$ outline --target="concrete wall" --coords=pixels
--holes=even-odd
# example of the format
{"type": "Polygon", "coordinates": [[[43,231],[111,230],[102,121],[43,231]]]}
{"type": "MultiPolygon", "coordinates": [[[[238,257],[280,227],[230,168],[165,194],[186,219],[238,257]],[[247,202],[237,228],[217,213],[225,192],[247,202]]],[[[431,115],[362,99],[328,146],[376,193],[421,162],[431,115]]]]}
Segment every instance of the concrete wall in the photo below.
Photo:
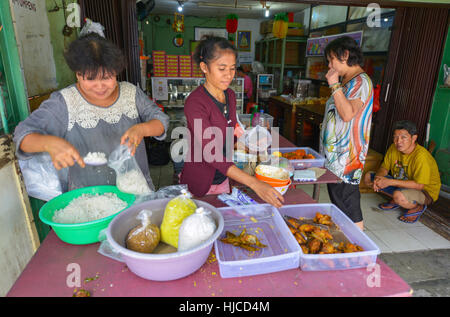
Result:
{"type": "Polygon", "coordinates": [[[8,135],[0,136],[0,241],[0,296],[5,296],[33,255],[39,244],[37,233],[34,224],[28,198],[22,182],[14,156],[13,152],[12,141],[8,135]]]}

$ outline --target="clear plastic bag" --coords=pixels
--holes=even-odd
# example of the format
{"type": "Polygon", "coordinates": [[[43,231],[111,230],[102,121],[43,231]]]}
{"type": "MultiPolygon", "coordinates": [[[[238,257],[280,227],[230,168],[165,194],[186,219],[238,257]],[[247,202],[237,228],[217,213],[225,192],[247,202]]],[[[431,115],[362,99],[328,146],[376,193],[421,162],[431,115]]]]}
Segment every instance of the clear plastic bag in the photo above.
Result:
{"type": "Polygon", "coordinates": [[[444,64],[444,76],[443,80],[444,84],[446,87],[450,87],[450,68],[446,65],[448,64],[444,64]]]}
{"type": "Polygon", "coordinates": [[[48,153],[42,152],[33,155],[30,159],[24,160],[18,160],[24,179],[26,189],[29,196],[45,201],[48,201],[67,190],[60,178],[63,178],[67,173],[67,169],[63,169],[60,173],[56,170],[48,153]]]}
{"type": "Polygon", "coordinates": [[[152,214],[152,211],[144,209],[136,216],[136,219],[140,220],[140,224],[137,226],[131,229],[127,236],[126,243],[126,248],[136,252],[145,253],[152,253],[155,248],[156,248],[160,241],[160,229],[156,225],[152,223],[150,219],[152,214]]]}
{"type": "Polygon", "coordinates": [[[90,33],[96,33],[105,38],[104,30],[106,29],[99,23],[95,22],[88,18],[85,19],[85,24],[79,34],[80,37],[86,35],[90,33]]]}
{"type": "Polygon", "coordinates": [[[196,209],[195,213],[191,215],[184,219],[180,227],[179,232],[178,251],[183,251],[195,248],[196,247],[209,239],[214,233],[216,229],[216,224],[214,220],[211,216],[211,212],[201,207],[196,209]]]}
{"type": "Polygon", "coordinates": [[[269,131],[265,128],[258,125],[257,126],[245,131],[244,135],[241,136],[238,141],[242,143],[252,152],[265,152],[272,143],[272,137],[269,131]]]}
{"type": "Polygon", "coordinates": [[[153,192],[150,188],[134,156],[131,156],[128,146],[124,144],[117,147],[110,155],[108,161],[108,166],[115,170],[116,174],[116,185],[120,191],[136,195],[148,195],[153,192]]]}
{"type": "Polygon", "coordinates": [[[174,198],[168,202],[165,208],[163,219],[160,227],[161,231],[161,241],[178,248],[179,229],[184,219],[194,213],[197,208],[196,203],[190,198],[192,197],[190,193],[184,190],[183,190],[182,194],[174,198]]]}

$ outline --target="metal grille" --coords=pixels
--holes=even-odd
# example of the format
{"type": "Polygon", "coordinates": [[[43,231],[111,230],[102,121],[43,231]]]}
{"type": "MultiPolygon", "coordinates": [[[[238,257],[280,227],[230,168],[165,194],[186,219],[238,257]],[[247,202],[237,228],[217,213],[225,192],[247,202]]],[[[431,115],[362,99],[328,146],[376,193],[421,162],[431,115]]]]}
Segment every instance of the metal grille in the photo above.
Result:
{"type": "Polygon", "coordinates": [[[101,23],[105,28],[105,36],[121,48],[126,56],[127,62],[127,67],[123,74],[118,75],[118,79],[127,81],[136,85],[140,82],[140,66],[139,53],[138,30],[136,12],[136,0],[111,0],[107,1],[89,0],[80,0],[81,14],[82,22],[87,17],[93,21],[101,23]]]}

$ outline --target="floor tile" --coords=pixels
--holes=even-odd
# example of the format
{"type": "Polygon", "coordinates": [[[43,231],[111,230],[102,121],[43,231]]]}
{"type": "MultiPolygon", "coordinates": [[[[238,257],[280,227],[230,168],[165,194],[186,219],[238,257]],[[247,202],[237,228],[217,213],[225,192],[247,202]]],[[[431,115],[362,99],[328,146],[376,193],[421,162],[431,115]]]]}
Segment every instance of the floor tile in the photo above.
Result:
{"type": "Polygon", "coordinates": [[[429,228],[425,226],[423,227],[414,227],[403,229],[406,232],[417,240],[418,240],[424,245],[430,249],[450,249],[450,241],[441,236],[429,228]]]}
{"type": "Polygon", "coordinates": [[[427,250],[428,248],[418,240],[413,237],[414,236],[409,235],[406,231],[397,229],[383,229],[381,230],[370,230],[374,235],[385,244],[394,252],[407,252],[421,250],[427,250]]]}
{"type": "Polygon", "coordinates": [[[372,231],[365,229],[364,232],[378,247],[380,249],[381,253],[391,253],[393,252],[391,248],[385,243],[376,236],[372,231]]]}

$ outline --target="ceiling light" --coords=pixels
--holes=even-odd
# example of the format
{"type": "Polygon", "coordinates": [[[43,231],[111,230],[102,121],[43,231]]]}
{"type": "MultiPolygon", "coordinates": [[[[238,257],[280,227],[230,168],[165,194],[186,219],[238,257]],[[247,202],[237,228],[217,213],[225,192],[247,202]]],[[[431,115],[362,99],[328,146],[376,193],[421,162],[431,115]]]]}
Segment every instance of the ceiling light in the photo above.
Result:
{"type": "Polygon", "coordinates": [[[267,7],[265,10],[265,17],[269,17],[270,13],[269,9],[267,7]]]}
{"type": "Polygon", "coordinates": [[[208,8],[213,7],[226,8],[245,9],[251,10],[252,9],[252,5],[238,5],[226,3],[217,3],[201,2],[197,2],[197,6],[200,7],[204,7],[208,8]]]}
{"type": "Polygon", "coordinates": [[[183,4],[184,6],[183,1],[178,1],[178,9],[177,7],[178,11],[178,12],[182,12],[183,10],[183,4]]]}

